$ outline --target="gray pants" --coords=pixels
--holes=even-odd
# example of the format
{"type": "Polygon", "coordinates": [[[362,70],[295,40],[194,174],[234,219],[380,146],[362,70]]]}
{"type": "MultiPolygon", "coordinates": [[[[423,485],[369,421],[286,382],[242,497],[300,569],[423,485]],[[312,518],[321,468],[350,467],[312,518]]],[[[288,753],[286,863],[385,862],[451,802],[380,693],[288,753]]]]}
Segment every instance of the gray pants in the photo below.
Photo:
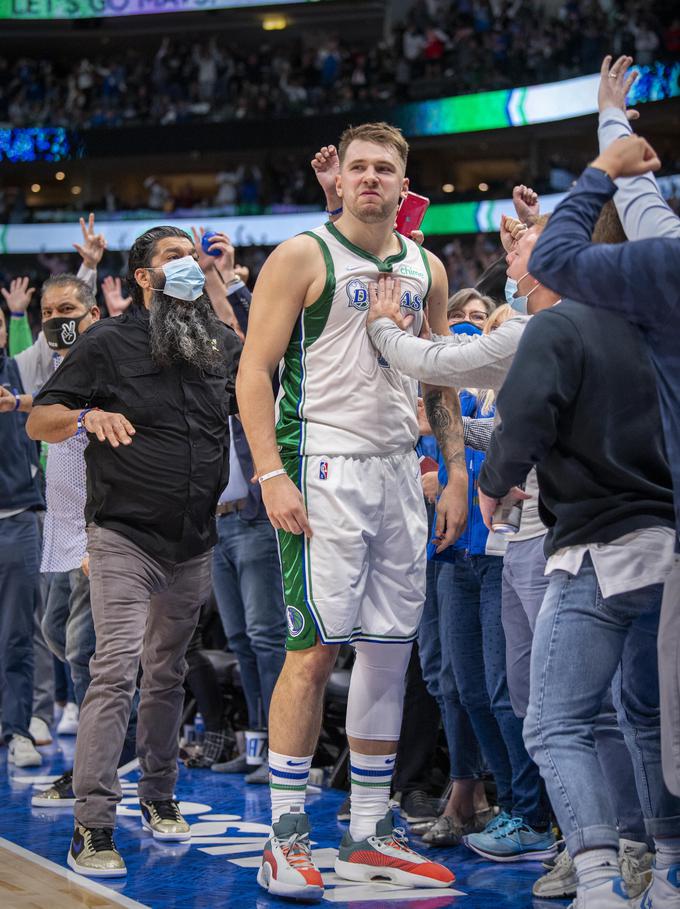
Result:
{"type": "Polygon", "coordinates": [[[680,555],[676,555],[673,568],[665,583],[658,639],[663,775],[666,785],[673,794],[680,795],[680,555]]]}
{"type": "Polygon", "coordinates": [[[34,615],[34,633],[33,644],[34,662],[32,715],[41,719],[51,728],[54,718],[55,682],[53,656],[46,643],[41,626],[45,608],[44,585],[41,584],[41,592],[34,615]]]}
{"type": "Polygon", "coordinates": [[[138,712],[137,747],[142,773],[138,789],[140,799],[172,799],[177,776],[178,735],[183,701],[183,682],[186,670],[185,652],[197,623],[201,605],[209,595],[212,550],[182,563],[159,562],[121,534],[92,525],[88,527],[91,602],[96,638],[96,652],[90,663],[91,681],[81,708],[75,756],[73,787],[76,798],[75,815],[77,822],[86,827],[114,827],[116,806],[123,795],[116,771],[124,739],[140,664],[143,671],[138,712]]]}
{"type": "Polygon", "coordinates": [[[525,718],[529,699],[530,664],[533,632],[549,580],[544,574],[546,561],[543,550],[544,535],[524,541],[509,542],[503,564],[502,593],[502,622],[506,640],[507,677],[512,709],[518,717],[525,718]]]}

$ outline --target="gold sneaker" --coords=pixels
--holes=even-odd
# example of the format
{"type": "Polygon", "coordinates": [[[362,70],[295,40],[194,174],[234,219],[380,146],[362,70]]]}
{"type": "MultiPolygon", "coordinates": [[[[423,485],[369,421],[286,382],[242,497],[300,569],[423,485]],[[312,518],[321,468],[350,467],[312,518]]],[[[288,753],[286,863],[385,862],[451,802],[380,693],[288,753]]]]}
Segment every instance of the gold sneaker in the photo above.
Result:
{"type": "Polygon", "coordinates": [[[140,800],[143,827],[151,831],[154,838],[169,841],[184,841],[189,840],[191,836],[190,827],[180,813],[178,804],[174,799],[162,800],[140,800]]]}
{"type": "Polygon", "coordinates": [[[32,796],[31,803],[34,807],[50,808],[71,807],[75,806],[76,802],[72,787],[72,771],[69,771],[53,782],[52,786],[45,790],[43,790],[32,796]]]}
{"type": "Polygon", "coordinates": [[[90,877],[114,877],[125,876],[127,872],[125,864],[113,841],[113,828],[87,828],[77,824],[74,831],[67,859],[67,863],[72,870],[82,875],[90,877]]]}

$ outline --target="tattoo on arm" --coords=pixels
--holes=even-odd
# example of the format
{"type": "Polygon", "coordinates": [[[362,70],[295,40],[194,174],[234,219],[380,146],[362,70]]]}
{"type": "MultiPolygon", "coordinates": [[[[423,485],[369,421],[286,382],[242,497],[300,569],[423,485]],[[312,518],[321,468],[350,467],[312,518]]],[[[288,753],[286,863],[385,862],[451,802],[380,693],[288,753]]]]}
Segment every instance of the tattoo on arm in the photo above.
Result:
{"type": "Polygon", "coordinates": [[[465,470],[464,439],[464,432],[459,401],[456,393],[453,389],[424,388],[424,401],[426,413],[431,427],[449,471],[453,468],[465,470]]]}

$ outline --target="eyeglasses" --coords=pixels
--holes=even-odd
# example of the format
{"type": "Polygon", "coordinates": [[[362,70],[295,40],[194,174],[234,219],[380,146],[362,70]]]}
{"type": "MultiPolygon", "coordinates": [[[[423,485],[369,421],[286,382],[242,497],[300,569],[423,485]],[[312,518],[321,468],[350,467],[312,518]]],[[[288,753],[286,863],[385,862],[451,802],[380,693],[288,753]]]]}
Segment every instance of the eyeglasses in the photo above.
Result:
{"type": "Polygon", "coordinates": [[[455,311],[449,315],[449,320],[456,322],[468,321],[474,323],[484,323],[488,317],[487,313],[483,311],[473,311],[467,314],[459,311],[455,311]]]}

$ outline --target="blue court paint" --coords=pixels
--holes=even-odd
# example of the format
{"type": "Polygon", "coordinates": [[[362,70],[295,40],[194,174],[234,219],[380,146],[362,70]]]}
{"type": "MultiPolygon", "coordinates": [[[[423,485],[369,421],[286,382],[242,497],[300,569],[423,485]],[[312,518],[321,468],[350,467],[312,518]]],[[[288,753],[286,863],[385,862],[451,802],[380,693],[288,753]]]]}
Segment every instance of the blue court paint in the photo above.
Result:
{"type": "MultiPolygon", "coordinates": [[[[116,842],[128,865],[127,879],[98,880],[99,884],[153,909],[219,909],[231,907],[264,909],[300,905],[268,896],[255,882],[256,869],[269,822],[269,800],[267,786],[246,785],[242,777],[181,768],[177,790],[187,818],[192,825],[192,841],[185,843],[161,843],[142,829],[135,791],[138,771],[123,778],[124,801],[119,810],[116,842]]],[[[316,856],[328,885],[322,906],[330,904],[357,909],[437,909],[449,906],[468,909],[564,909],[566,902],[531,898],[531,884],[544,870],[537,863],[493,864],[484,861],[462,846],[455,849],[430,849],[414,836],[411,841],[416,848],[453,869],[457,877],[455,892],[397,888],[390,885],[360,885],[340,881],[332,871],[334,852],[347,825],[336,822],[335,813],[347,793],[331,789],[307,799],[316,856]]],[[[56,745],[40,749],[46,760],[41,768],[18,769],[6,763],[7,749],[0,750],[0,836],[64,867],[73,823],[71,809],[31,808],[30,801],[35,782],[42,777],[57,777],[72,763],[75,739],[63,736],[56,745]]]]}

